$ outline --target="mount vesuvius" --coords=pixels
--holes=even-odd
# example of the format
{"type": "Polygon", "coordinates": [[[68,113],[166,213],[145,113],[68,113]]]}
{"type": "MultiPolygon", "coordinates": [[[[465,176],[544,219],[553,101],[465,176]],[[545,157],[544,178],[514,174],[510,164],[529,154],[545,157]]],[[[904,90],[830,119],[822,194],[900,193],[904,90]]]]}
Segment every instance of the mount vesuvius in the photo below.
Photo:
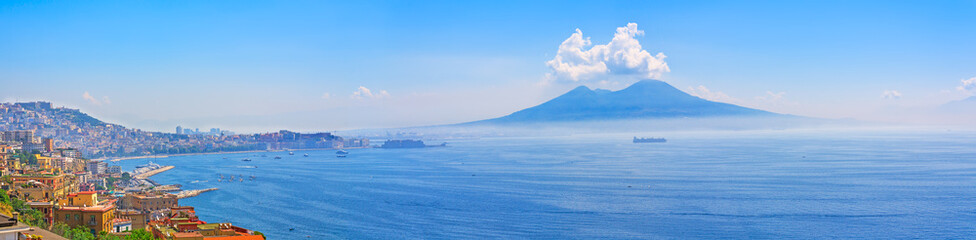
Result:
{"type": "Polygon", "coordinates": [[[586,121],[652,119],[720,117],[765,117],[790,116],[731,104],[711,101],[690,95],[664,82],[657,80],[641,80],[624,89],[617,91],[612,91],[601,89],[593,90],[584,86],[578,87],[560,96],[539,105],[521,110],[502,117],[466,123],[461,125],[474,124],[506,124],[529,123],[586,121]]]}

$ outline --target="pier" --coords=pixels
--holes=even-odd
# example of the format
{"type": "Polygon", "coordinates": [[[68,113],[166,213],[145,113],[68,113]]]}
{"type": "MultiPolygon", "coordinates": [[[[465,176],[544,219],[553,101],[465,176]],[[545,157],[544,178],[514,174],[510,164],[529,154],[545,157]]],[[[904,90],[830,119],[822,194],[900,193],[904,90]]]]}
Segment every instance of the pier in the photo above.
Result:
{"type": "Polygon", "coordinates": [[[144,172],[138,174],[134,176],[133,177],[133,178],[138,179],[145,179],[151,176],[170,170],[174,168],[174,166],[164,166],[159,168],[158,168],[144,172]]]}
{"type": "Polygon", "coordinates": [[[213,191],[219,189],[217,188],[206,188],[208,189],[190,190],[185,190],[180,192],[176,194],[178,199],[180,199],[192,197],[196,196],[204,192],[213,191]]]}

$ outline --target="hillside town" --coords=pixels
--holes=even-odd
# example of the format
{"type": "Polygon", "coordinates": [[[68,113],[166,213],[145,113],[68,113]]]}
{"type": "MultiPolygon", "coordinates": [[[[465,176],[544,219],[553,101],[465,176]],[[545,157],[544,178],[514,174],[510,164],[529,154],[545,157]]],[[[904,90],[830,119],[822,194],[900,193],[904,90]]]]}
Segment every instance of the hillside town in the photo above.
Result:
{"type": "Polygon", "coordinates": [[[278,132],[255,134],[235,134],[217,129],[207,132],[187,129],[177,126],[175,133],[154,132],[128,128],[115,124],[105,123],[78,110],[62,107],[53,107],[51,102],[0,103],[0,131],[9,132],[5,139],[21,143],[20,147],[27,152],[42,150],[47,141],[70,152],[73,157],[84,157],[92,159],[106,157],[141,156],[160,154],[175,154],[267,150],[328,148],[347,148],[364,147],[369,145],[368,139],[348,139],[328,133],[318,133],[306,134],[283,130],[278,132]]]}
{"type": "Polygon", "coordinates": [[[207,222],[197,217],[194,207],[181,205],[179,200],[217,189],[182,190],[179,185],[161,185],[147,178],[174,167],[149,163],[127,172],[116,166],[110,166],[107,158],[171,154],[325,148],[364,147],[370,145],[367,139],[347,139],[328,133],[303,134],[284,130],[272,133],[236,135],[228,131],[213,130],[209,132],[177,128],[177,133],[166,133],[143,131],[103,122],[74,109],[51,106],[49,102],[0,103],[0,217],[0,239],[193,239],[250,240],[265,239],[264,234],[226,222],[207,222]]]}
{"type": "Polygon", "coordinates": [[[56,145],[54,141],[48,140],[41,141],[41,148],[26,147],[38,141],[31,130],[0,132],[0,192],[0,221],[6,220],[14,223],[0,229],[0,238],[5,239],[218,239],[251,240],[264,239],[263,234],[225,222],[217,223],[207,222],[197,218],[193,206],[180,206],[179,199],[185,197],[183,192],[173,193],[179,187],[146,183],[146,178],[168,168],[157,165],[142,166],[131,172],[124,172],[117,166],[109,166],[105,161],[94,161],[84,158],[77,150],[56,145]]]}

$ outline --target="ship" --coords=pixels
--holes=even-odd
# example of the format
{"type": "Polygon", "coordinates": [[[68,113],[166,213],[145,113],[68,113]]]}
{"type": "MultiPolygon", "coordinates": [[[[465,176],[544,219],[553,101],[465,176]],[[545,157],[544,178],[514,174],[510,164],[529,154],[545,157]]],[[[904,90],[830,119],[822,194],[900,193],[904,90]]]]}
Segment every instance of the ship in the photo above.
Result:
{"type": "Polygon", "coordinates": [[[251,159],[245,158],[240,161],[247,161],[245,162],[249,161],[253,161],[251,159]]]}
{"type": "Polygon", "coordinates": [[[425,144],[422,140],[387,140],[381,145],[377,147],[382,148],[414,148],[437,147],[446,147],[448,143],[444,142],[440,144],[432,145],[425,144]]]}
{"type": "Polygon", "coordinates": [[[662,143],[668,141],[664,138],[642,138],[634,137],[633,139],[633,143],[662,143]]]}
{"type": "Polygon", "coordinates": [[[275,156],[274,159],[283,159],[279,156],[275,156]]]}
{"type": "Polygon", "coordinates": [[[383,148],[423,148],[427,146],[420,140],[388,140],[384,142],[385,143],[379,147],[383,148]]]}

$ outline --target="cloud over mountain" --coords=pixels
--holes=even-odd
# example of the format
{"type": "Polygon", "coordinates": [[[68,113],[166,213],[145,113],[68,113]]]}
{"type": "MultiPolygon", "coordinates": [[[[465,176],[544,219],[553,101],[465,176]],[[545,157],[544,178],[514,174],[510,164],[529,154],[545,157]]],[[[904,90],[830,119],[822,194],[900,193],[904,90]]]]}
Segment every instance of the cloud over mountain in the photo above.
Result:
{"type": "Polygon", "coordinates": [[[961,84],[957,89],[968,93],[972,93],[976,92],[976,77],[971,77],[973,78],[965,79],[961,80],[961,84]]]}
{"type": "Polygon", "coordinates": [[[895,90],[885,90],[882,94],[882,98],[887,99],[898,99],[902,97],[902,95],[899,91],[895,90]]]}
{"type": "Polygon", "coordinates": [[[375,93],[369,89],[363,86],[361,86],[353,93],[352,98],[355,99],[379,99],[388,97],[391,95],[385,90],[380,90],[379,92],[375,93]]]}
{"type": "Polygon", "coordinates": [[[604,45],[593,45],[589,37],[584,38],[580,29],[576,29],[574,33],[559,46],[556,56],[551,60],[546,62],[552,71],[546,76],[550,80],[556,80],[574,82],[586,81],[611,75],[629,75],[647,79],[659,77],[670,70],[665,60],[666,56],[661,52],[654,55],[643,49],[636,37],[644,34],[644,30],[639,30],[637,23],[629,23],[625,26],[617,28],[613,38],[610,42],[604,45]]]}

